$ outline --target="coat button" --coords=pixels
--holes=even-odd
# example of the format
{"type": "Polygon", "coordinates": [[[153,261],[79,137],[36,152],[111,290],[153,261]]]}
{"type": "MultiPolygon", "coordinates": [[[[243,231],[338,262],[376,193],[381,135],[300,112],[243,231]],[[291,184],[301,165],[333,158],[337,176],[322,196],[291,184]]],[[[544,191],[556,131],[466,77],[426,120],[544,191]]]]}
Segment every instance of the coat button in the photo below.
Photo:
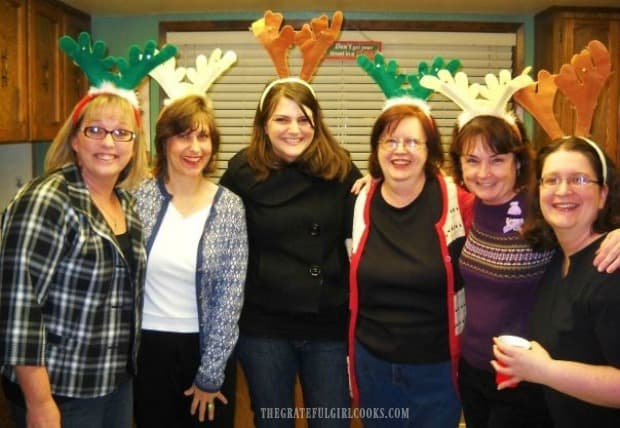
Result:
{"type": "Polygon", "coordinates": [[[320,228],[321,230],[320,224],[316,223],[313,223],[309,228],[309,235],[315,237],[320,235],[320,228]]]}
{"type": "Polygon", "coordinates": [[[316,265],[312,265],[311,267],[310,265],[309,271],[310,275],[314,277],[318,277],[321,273],[321,269],[320,266],[316,265]]]}

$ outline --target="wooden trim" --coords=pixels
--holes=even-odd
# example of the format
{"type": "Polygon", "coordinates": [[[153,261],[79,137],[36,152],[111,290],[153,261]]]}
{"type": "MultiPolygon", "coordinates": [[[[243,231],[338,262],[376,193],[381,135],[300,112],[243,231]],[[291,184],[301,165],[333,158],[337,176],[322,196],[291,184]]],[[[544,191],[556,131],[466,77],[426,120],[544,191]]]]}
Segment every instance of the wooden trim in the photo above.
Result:
{"type": "MultiPolygon", "coordinates": [[[[491,33],[516,32],[522,27],[521,23],[447,21],[435,21],[373,20],[350,20],[344,19],[342,30],[407,31],[466,32],[487,32],[491,33]]],[[[236,31],[249,29],[253,21],[249,20],[235,20],[227,21],[221,20],[219,21],[162,21],[159,25],[159,35],[164,37],[167,32],[219,31],[236,31]]],[[[301,20],[292,20],[284,22],[297,28],[307,21],[301,20]]]]}
{"type": "Polygon", "coordinates": [[[583,16],[584,13],[588,15],[588,18],[599,19],[607,19],[620,18],[620,8],[610,7],[588,7],[566,6],[552,6],[535,15],[535,18],[538,19],[543,16],[560,15],[567,17],[578,17],[583,16]]]}
{"type": "MultiPolygon", "coordinates": [[[[344,19],[342,30],[391,31],[425,31],[448,32],[476,32],[499,33],[516,33],[516,44],[514,50],[514,72],[520,72],[524,67],[525,50],[524,33],[524,27],[523,23],[490,22],[440,21],[373,20],[350,20],[344,19]]],[[[160,44],[165,43],[167,32],[233,31],[240,31],[249,29],[253,21],[249,20],[233,20],[227,21],[222,20],[218,21],[162,21],[159,25],[159,38],[160,44]]],[[[296,28],[300,28],[305,21],[301,20],[291,20],[284,22],[296,28]]]]}

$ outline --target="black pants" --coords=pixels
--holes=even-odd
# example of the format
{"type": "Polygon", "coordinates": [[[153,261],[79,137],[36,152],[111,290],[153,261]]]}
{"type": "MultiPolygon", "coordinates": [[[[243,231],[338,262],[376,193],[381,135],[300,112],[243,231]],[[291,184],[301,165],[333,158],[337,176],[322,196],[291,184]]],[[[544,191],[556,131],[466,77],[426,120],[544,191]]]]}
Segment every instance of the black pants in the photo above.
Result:
{"type": "Polygon", "coordinates": [[[220,391],[228,400],[227,406],[215,399],[215,421],[200,423],[196,414],[192,416],[190,412],[192,397],[187,397],[182,393],[192,385],[200,362],[198,334],[173,333],[143,330],[138,360],[138,374],[134,382],[135,421],[138,428],[201,428],[206,427],[231,428],[234,424],[235,395],[236,385],[236,358],[230,356],[225,372],[225,381],[220,391]]]}
{"type": "Polygon", "coordinates": [[[493,371],[481,370],[472,366],[461,358],[459,369],[459,384],[464,416],[467,428],[551,428],[553,425],[548,413],[542,387],[536,384],[526,382],[522,382],[515,388],[510,388],[498,391],[495,381],[495,375],[493,371]]]}

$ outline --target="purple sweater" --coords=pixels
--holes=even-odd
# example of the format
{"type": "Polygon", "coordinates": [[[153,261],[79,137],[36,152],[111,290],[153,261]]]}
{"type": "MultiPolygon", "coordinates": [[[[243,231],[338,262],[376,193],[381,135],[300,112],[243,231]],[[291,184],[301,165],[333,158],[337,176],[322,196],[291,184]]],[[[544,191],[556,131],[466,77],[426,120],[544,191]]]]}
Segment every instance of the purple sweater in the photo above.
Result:
{"type": "Polygon", "coordinates": [[[532,251],[519,232],[525,216],[526,205],[523,191],[506,204],[490,206],[476,200],[474,204],[473,222],[459,261],[460,270],[465,283],[465,290],[467,314],[462,339],[462,356],[471,365],[484,370],[493,371],[490,362],[492,355],[492,337],[502,334],[510,334],[529,337],[528,319],[532,308],[537,285],[553,253],[549,252],[536,253],[532,251]]]}

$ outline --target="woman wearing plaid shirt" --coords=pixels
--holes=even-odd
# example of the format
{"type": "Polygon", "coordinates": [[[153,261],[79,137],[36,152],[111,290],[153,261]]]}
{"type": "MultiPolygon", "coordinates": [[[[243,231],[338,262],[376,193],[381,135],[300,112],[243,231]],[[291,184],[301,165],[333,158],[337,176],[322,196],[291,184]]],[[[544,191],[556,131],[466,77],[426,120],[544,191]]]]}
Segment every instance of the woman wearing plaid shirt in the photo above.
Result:
{"type": "Polygon", "coordinates": [[[126,99],[109,93],[101,93],[78,105],[55,139],[47,155],[45,175],[32,181],[19,191],[4,213],[0,246],[0,358],[4,389],[18,427],[61,427],[80,427],[129,427],[131,423],[131,381],[134,371],[142,304],[143,280],[146,260],[141,223],[132,207],[133,201],[125,189],[136,184],[143,178],[145,169],[144,144],[139,131],[139,113],[126,99]]]}

